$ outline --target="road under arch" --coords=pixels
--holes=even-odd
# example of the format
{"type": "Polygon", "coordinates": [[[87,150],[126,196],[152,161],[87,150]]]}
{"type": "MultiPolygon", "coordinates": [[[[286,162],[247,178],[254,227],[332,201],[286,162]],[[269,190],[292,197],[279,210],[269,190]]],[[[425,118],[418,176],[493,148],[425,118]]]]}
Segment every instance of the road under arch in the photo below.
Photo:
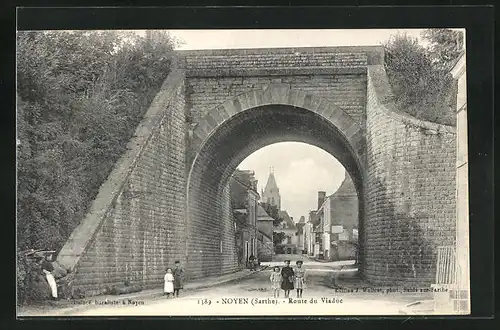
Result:
{"type": "MultiPolygon", "coordinates": [[[[248,156],[257,150],[270,144],[287,141],[302,142],[321,148],[331,154],[346,168],[356,187],[361,206],[363,199],[363,174],[362,161],[341,130],[329,120],[313,111],[293,106],[280,104],[270,104],[247,109],[238,113],[214,128],[202,145],[194,160],[189,176],[187,197],[188,235],[187,247],[188,257],[188,268],[198,274],[205,275],[229,272],[235,266],[236,256],[233,245],[234,236],[228,186],[228,180],[238,165],[248,156]]],[[[360,219],[360,235],[362,234],[362,219],[360,219]]],[[[360,218],[364,215],[360,207],[360,218]]]]}

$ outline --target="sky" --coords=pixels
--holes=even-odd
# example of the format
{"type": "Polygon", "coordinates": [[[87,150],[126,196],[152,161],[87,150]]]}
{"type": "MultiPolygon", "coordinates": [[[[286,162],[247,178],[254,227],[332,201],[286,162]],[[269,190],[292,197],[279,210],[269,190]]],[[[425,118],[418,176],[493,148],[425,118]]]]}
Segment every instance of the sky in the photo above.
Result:
{"type": "MultiPolygon", "coordinates": [[[[270,167],[274,167],[274,172],[281,196],[282,208],[297,221],[303,216],[308,220],[308,211],[317,209],[317,191],[326,191],[328,196],[337,190],[345,177],[345,169],[334,157],[321,149],[303,143],[291,142],[285,142],[270,145],[259,150],[248,157],[240,164],[239,169],[254,170],[258,181],[259,192],[264,188],[270,171],[270,167]]],[[[183,42],[177,49],[182,50],[211,49],[246,48],[308,47],[336,46],[377,45],[383,44],[393,35],[399,33],[406,33],[422,41],[420,37],[422,30],[417,29],[407,30],[368,30],[363,30],[170,30],[170,34],[183,42]]]]}
{"type": "Polygon", "coordinates": [[[307,30],[292,30],[170,30],[169,33],[177,39],[184,41],[184,44],[176,49],[183,50],[210,49],[247,48],[267,48],[290,47],[312,47],[335,46],[346,46],[379,45],[387,41],[391,35],[400,32],[404,32],[411,36],[418,38],[420,42],[423,42],[420,36],[422,29],[385,29],[331,30],[313,29],[307,30]]]}
{"type": "Polygon", "coordinates": [[[308,211],[317,209],[317,191],[326,191],[328,196],[338,189],[345,176],[345,169],[333,156],[321,149],[304,143],[294,142],[282,142],[269,145],[253,153],[242,162],[238,168],[242,170],[253,170],[258,181],[258,192],[265,188],[270,171],[270,167],[274,167],[274,173],[281,197],[281,208],[286,211],[296,221],[300,221],[300,216],[304,216],[308,221],[308,211]]]}
{"type": "MultiPolygon", "coordinates": [[[[297,221],[304,215],[307,221],[309,211],[317,209],[317,192],[323,190],[329,195],[335,192],[343,181],[345,174],[345,169],[334,157],[321,149],[306,144],[293,142],[284,142],[267,146],[257,151],[248,157],[240,164],[239,168],[255,171],[258,182],[259,192],[265,186],[270,171],[270,167],[274,167],[274,172],[280,192],[282,201],[282,208],[297,221]]],[[[248,48],[307,47],[382,45],[389,40],[391,36],[400,33],[405,33],[418,39],[420,43],[425,44],[421,37],[422,29],[398,29],[330,30],[317,30],[169,30],[170,35],[182,42],[177,50],[248,48]]]]}

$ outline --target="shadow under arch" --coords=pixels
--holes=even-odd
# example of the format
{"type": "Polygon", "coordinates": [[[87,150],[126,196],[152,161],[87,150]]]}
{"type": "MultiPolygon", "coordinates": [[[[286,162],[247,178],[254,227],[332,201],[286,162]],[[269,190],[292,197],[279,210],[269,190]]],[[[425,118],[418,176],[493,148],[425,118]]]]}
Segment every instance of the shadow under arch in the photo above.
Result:
{"type": "MultiPolygon", "coordinates": [[[[352,178],[358,194],[360,222],[363,216],[363,181],[364,175],[363,152],[364,142],[361,129],[357,123],[343,111],[325,103],[321,98],[319,104],[323,104],[321,113],[308,109],[287,104],[267,104],[249,108],[240,104],[230,117],[223,119],[215,116],[211,111],[195,131],[192,147],[196,153],[188,176],[186,205],[187,237],[186,243],[187,265],[192,278],[228,273],[235,270],[236,255],[231,252],[231,245],[234,241],[234,235],[228,188],[228,182],[231,175],[237,167],[247,156],[261,148],[274,143],[292,141],[305,143],[321,148],[336,158],[345,168],[352,178]]],[[[224,106],[239,104],[234,100],[224,106]]]]}

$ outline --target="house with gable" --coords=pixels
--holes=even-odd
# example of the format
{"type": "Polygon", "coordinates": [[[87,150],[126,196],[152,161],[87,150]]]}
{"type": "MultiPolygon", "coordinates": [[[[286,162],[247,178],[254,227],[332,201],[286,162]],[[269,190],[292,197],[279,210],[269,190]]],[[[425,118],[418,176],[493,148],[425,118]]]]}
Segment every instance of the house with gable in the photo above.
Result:
{"type": "Polygon", "coordinates": [[[274,219],[266,212],[262,206],[258,205],[257,212],[257,223],[258,249],[257,256],[260,261],[271,261],[274,254],[273,231],[274,227],[273,226],[274,219]]]}
{"type": "Polygon", "coordinates": [[[252,255],[257,256],[258,250],[258,243],[257,218],[259,194],[257,188],[257,181],[255,178],[255,173],[252,171],[237,169],[230,179],[230,191],[233,214],[239,265],[243,268],[247,267],[248,258],[252,255]]]}

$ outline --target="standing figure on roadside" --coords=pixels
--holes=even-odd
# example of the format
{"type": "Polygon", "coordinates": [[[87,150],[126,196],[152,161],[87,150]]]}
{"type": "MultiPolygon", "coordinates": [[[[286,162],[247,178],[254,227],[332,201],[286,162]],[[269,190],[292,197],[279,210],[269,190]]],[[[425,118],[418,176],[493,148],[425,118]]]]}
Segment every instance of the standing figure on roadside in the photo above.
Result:
{"type": "Polygon", "coordinates": [[[167,295],[167,298],[171,296],[169,295],[174,292],[174,277],[172,273],[172,269],[171,268],[167,268],[166,271],[166,273],[164,277],[164,295],[167,295]]]}
{"type": "Polygon", "coordinates": [[[57,290],[57,285],[54,277],[52,273],[54,271],[54,267],[51,263],[52,256],[50,255],[41,259],[40,264],[42,272],[44,273],[51,290],[51,296],[52,300],[56,300],[58,299],[57,290]]]}
{"type": "Polygon", "coordinates": [[[174,296],[179,297],[179,293],[180,289],[183,289],[184,275],[184,271],[181,266],[179,261],[175,261],[175,267],[173,271],[173,275],[174,279],[173,283],[174,289],[174,296]]]}
{"type": "Polygon", "coordinates": [[[255,257],[253,261],[254,266],[254,270],[258,270],[260,268],[259,261],[257,257],[255,257]]]}
{"type": "Polygon", "coordinates": [[[271,274],[270,279],[273,292],[273,297],[275,298],[279,298],[279,292],[281,288],[282,280],[282,276],[280,272],[280,268],[279,266],[275,266],[272,273],[271,274]]]}
{"type": "Polygon", "coordinates": [[[294,290],[294,282],[293,284],[294,276],[294,272],[292,268],[290,266],[290,260],[285,260],[285,266],[282,268],[281,272],[282,278],[283,278],[281,287],[285,292],[285,298],[289,297],[290,290],[294,290]]]}
{"type": "Polygon", "coordinates": [[[303,263],[304,262],[300,260],[296,262],[297,267],[294,272],[295,274],[295,287],[297,291],[297,298],[302,298],[302,294],[304,287],[305,289],[306,276],[306,272],[304,268],[302,267],[303,263]]]}
{"type": "Polygon", "coordinates": [[[255,257],[252,253],[252,255],[250,255],[248,263],[248,267],[249,267],[251,271],[255,270],[255,266],[254,259],[255,261],[255,257]]]}

